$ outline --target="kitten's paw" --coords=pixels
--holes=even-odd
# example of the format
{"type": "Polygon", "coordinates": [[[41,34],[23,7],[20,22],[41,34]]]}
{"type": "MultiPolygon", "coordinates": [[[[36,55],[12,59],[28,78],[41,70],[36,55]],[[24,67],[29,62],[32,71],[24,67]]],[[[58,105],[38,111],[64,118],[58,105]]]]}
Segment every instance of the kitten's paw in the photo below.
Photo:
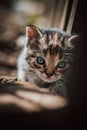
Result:
{"type": "Polygon", "coordinates": [[[53,94],[55,94],[66,97],[67,95],[65,89],[62,88],[64,87],[58,86],[53,86],[55,87],[51,87],[50,90],[53,94]]]}
{"type": "Polygon", "coordinates": [[[17,77],[11,77],[5,76],[1,76],[0,79],[0,83],[9,83],[17,81],[17,77]]]}
{"type": "Polygon", "coordinates": [[[17,80],[19,81],[23,81],[22,80],[18,78],[17,80]]]}

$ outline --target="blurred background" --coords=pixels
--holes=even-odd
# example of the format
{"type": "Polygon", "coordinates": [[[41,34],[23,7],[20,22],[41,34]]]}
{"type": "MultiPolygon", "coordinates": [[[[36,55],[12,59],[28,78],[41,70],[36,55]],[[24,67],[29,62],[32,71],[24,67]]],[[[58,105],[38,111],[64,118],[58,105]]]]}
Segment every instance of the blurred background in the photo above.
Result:
{"type": "MultiPolygon", "coordinates": [[[[80,34],[80,42],[79,40],[80,54],[78,68],[76,78],[76,82],[75,86],[72,85],[73,89],[71,89],[70,102],[69,110],[67,116],[65,110],[58,111],[59,113],[54,112],[54,113],[51,112],[52,114],[50,119],[50,114],[48,114],[48,118],[44,118],[47,117],[48,112],[42,115],[41,116],[40,120],[38,116],[37,121],[37,122],[32,119],[32,127],[35,122],[39,124],[45,122],[43,121],[47,121],[51,127],[52,126],[54,129],[56,125],[57,126],[61,125],[61,127],[65,126],[69,127],[69,123],[70,125],[70,130],[72,126],[73,127],[75,128],[75,123],[79,128],[83,121],[85,123],[85,118],[85,116],[87,120],[87,100],[86,102],[87,96],[87,79],[86,81],[87,75],[86,70],[87,64],[86,66],[87,52],[86,46],[87,32],[87,19],[86,15],[87,9],[87,5],[85,1],[79,0],[4,0],[0,1],[0,76],[9,76],[13,77],[17,75],[17,66],[16,68],[18,54],[19,56],[21,49],[21,48],[17,43],[17,39],[21,36],[25,35],[25,28],[27,24],[33,24],[39,27],[53,27],[61,29],[70,33],[71,33],[75,32],[80,34]],[[65,117],[60,119],[59,112],[62,116],[62,111],[65,115],[65,117]]],[[[84,125],[85,127],[85,124],[82,126],[82,129],[84,125]]],[[[16,118],[15,116],[15,120],[16,122],[16,118]]],[[[86,125],[87,127],[87,122],[86,125]]]]}
{"type": "MultiPolygon", "coordinates": [[[[17,41],[19,37],[25,35],[25,29],[26,25],[31,24],[33,24],[39,27],[47,27],[52,28],[52,27],[61,29],[70,33],[71,33],[74,19],[76,11],[78,4],[78,0],[37,0],[4,0],[0,2],[0,75],[2,76],[6,75],[5,76],[9,75],[10,76],[16,76],[16,72],[17,68],[16,69],[17,58],[20,52],[21,48],[19,46],[21,45],[17,45],[17,41]]],[[[73,30],[76,31],[78,30],[73,30]]]]}

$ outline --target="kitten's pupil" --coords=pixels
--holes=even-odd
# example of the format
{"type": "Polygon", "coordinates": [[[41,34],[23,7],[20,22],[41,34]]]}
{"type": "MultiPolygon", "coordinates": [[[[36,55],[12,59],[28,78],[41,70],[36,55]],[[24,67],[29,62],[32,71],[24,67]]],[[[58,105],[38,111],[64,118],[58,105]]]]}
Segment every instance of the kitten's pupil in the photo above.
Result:
{"type": "Polygon", "coordinates": [[[37,63],[40,64],[44,64],[45,62],[45,60],[41,57],[37,57],[37,63]]]}
{"type": "Polygon", "coordinates": [[[64,61],[60,61],[58,64],[59,69],[60,68],[64,68],[66,66],[66,62],[64,61]]]}

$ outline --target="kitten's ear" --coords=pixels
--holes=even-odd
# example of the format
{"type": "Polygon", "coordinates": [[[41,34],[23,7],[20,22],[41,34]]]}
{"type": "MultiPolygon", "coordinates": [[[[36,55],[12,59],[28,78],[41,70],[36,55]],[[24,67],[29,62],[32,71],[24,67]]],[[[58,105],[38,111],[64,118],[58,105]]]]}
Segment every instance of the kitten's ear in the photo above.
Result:
{"type": "Polygon", "coordinates": [[[26,27],[26,38],[31,39],[35,38],[42,37],[42,34],[39,28],[33,25],[29,25],[27,26],[26,27]]]}
{"type": "Polygon", "coordinates": [[[79,38],[79,35],[77,34],[72,34],[68,39],[68,41],[71,47],[73,47],[77,42],[79,38]]]}
{"type": "Polygon", "coordinates": [[[71,40],[71,42],[77,39],[78,37],[79,39],[79,35],[77,34],[72,34],[68,39],[69,43],[71,40]]]}

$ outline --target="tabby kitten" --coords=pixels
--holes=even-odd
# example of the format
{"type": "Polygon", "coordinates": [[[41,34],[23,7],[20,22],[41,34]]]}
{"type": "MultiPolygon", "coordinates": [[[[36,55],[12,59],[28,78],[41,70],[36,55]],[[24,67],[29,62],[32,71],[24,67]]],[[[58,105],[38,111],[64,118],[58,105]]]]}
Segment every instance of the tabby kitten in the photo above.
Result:
{"type": "Polygon", "coordinates": [[[53,93],[58,94],[63,96],[67,96],[67,91],[69,83],[70,75],[72,72],[72,68],[73,68],[75,53],[74,55],[74,50],[75,46],[73,42],[76,39],[77,35],[71,35],[65,32],[61,31],[57,29],[40,29],[37,27],[33,25],[30,25],[26,27],[26,34],[25,45],[23,50],[20,55],[18,59],[18,79],[25,81],[29,81],[39,86],[40,87],[48,87],[51,91],[53,93]]]}

